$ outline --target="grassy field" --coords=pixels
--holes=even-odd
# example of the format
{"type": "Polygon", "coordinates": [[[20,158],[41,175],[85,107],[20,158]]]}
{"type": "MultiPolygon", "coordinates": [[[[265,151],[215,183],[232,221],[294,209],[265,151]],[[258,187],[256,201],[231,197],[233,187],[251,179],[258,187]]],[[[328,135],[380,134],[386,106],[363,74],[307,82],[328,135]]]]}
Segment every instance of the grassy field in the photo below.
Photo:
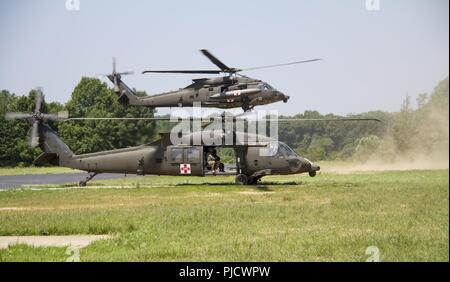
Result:
{"type": "MultiPolygon", "coordinates": [[[[346,174],[320,173],[314,179],[304,175],[263,178],[262,184],[254,187],[227,185],[234,182],[234,177],[179,177],[153,176],[130,178],[123,180],[93,181],[87,188],[70,188],[58,186],[13,190],[0,192],[0,235],[114,234],[114,239],[98,241],[81,250],[81,261],[364,261],[369,257],[364,253],[369,246],[377,246],[382,261],[449,261],[449,177],[448,170],[433,171],[373,172],[346,174]]],[[[0,261],[66,261],[66,248],[35,248],[24,245],[17,245],[0,251],[0,261]]]]}
{"type": "Polygon", "coordinates": [[[57,167],[15,167],[13,168],[0,168],[0,176],[14,175],[35,174],[42,174],[61,173],[73,173],[80,172],[79,170],[69,169],[71,168],[57,167]]]}

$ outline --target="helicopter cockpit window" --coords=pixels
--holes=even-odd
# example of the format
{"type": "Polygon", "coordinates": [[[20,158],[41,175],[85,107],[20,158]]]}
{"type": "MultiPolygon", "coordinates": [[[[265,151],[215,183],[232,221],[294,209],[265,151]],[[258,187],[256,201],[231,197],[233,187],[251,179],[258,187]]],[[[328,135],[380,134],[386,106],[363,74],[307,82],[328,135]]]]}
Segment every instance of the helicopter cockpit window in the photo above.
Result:
{"type": "Polygon", "coordinates": [[[171,162],[176,163],[182,163],[183,159],[183,152],[181,148],[172,148],[171,151],[170,156],[171,154],[171,162]]]}
{"type": "Polygon", "coordinates": [[[285,144],[281,142],[276,143],[278,144],[271,144],[269,148],[270,152],[270,154],[269,155],[275,158],[288,157],[293,156],[297,156],[297,155],[290,147],[285,144]],[[276,153],[275,151],[276,149],[276,153]]]}
{"type": "Polygon", "coordinates": [[[265,156],[271,157],[275,157],[277,153],[278,149],[278,143],[276,142],[270,142],[267,148],[263,149],[264,155],[265,156]]]}
{"type": "Polygon", "coordinates": [[[262,90],[271,90],[274,88],[267,83],[262,83],[260,86],[262,90]]]}
{"type": "Polygon", "coordinates": [[[287,145],[283,143],[279,142],[279,145],[284,155],[288,157],[293,157],[297,156],[297,152],[296,154],[294,150],[293,150],[287,145]]]}
{"type": "Polygon", "coordinates": [[[289,156],[289,150],[287,150],[287,149],[283,144],[279,144],[279,146],[278,150],[277,155],[281,156],[285,156],[285,157],[289,156]]]}

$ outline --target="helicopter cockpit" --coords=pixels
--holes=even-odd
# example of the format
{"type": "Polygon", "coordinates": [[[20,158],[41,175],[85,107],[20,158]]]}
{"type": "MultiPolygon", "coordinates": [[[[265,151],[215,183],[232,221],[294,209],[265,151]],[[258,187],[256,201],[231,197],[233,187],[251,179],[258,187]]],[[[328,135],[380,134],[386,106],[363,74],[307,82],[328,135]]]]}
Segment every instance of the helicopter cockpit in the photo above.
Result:
{"type": "Polygon", "coordinates": [[[262,82],[259,86],[261,90],[265,90],[270,91],[270,90],[274,90],[276,89],[272,87],[272,86],[265,82],[262,82]]]}
{"type": "Polygon", "coordinates": [[[284,143],[279,141],[277,142],[271,142],[268,147],[267,150],[267,156],[273,158],[286,158],[299,157],[294,150],[284,143]]]}
{"type": "Polygon", "coordinates": [[[287,102],[289,98],[290,97],[286,95],[276,89],[269,84],[265,82],[260,82],[259,87],[264,97],[266,102],[271,102],[282,101],[287,102]]]}
{"type": "Polygon", "coordinates": [[[314,176],[316,171],[321,168],[305,158],[301,157],[291,148],[287,144],[278,141],[274,141],[269,143],[264,154],[269,162],[270,168],[278,173],[288,173],[288,174],[293,172],[297,173],[304,172],[309,172],[310,176],[314,176]]]}

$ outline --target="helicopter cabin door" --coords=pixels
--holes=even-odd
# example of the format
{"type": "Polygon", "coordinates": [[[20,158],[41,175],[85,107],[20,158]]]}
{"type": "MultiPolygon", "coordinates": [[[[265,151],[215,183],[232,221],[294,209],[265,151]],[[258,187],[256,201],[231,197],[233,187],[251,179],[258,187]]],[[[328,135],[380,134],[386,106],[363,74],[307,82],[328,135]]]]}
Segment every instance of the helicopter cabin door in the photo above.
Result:
{"type": "Polygon", "coordinates": [[[200,146],[168,146],[168,155],[169,169],[172,174],[179,175],[184,175],[188,176],[190,175],[199,176],[203,176],[203,148],[200,146]]]}

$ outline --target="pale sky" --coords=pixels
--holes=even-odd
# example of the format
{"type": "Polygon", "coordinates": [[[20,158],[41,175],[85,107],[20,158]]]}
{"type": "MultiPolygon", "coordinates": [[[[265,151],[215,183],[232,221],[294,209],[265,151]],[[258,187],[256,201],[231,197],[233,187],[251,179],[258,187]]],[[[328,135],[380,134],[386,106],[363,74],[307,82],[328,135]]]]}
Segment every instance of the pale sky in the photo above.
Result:
{"type": "MultiPolygon", "coordinates": [[[[397,111],[406,93],[414,97],[419,93],[430,92],[437,83],[449,75],[449,2],[445,0],[380,0],[380,11],[366,10],[366,0],[250,1],[237,0],[217,1],[172,1],[80,0],[80,10],[66,10],[66,0],[1,0],[0,7],[0,88],[22,95],[37,86],[43,86],[47,101],[66,102],[82,76],[93,76],[111,71],[111,57],[116,56],[119,70],[134,70],[137,74],[123,78],[128,85],[151,94],[185,87],[195,75],[140,75],[144,69],[215,68],[198,50],[203,48],[208,49],[229,66],[241,68],[322,57],[322,61],[280,68],[245,72],[249,76],[262,79],[291,97],[288,104],[276,103],[259,109],[275,109],[284,114],[294,114],[311,109],[326,113],[346,114],[375,110],[397,111]]],[[[159,113],[169,113],[167,109],[159,113]]]]}

